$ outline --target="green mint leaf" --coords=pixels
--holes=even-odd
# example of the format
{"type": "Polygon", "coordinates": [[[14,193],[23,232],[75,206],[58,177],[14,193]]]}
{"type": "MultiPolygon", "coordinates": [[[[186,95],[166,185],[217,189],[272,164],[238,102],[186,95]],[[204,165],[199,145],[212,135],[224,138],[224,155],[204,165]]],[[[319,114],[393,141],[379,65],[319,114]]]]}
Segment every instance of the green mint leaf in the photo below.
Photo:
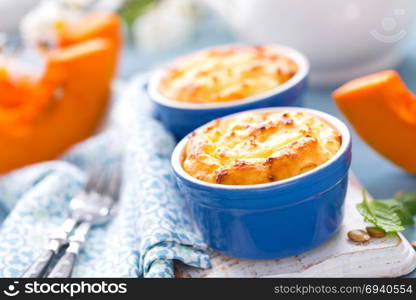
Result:
{"type": "Polygon", "coordinates": [[[363,201],[357,205],[357,209],[362,216],[363,216],[365,220],[373,224],[377,227],[382,229],[386,232],[399,232],[404,230],[403,224],[401,219],[398,213],[394,210],[394,206],[384,201],[375,200],[373,201],[369,201],[366,196],[364,189],[363,191],[363,201]]]}
{"type": "Polygon", "coordinates": [[[379,202],[383,202],[386,205],[399,216],[402,225],[410,225],[414,224],[413,218],[413,214],[411,212],[407,207],[405,203],[400,200],[393,198],[381,201],[379,202]]]}
{"type": "Polygon", "coordinates": [[[394,197],[394,199],[403,203],[404,207],[408,210],[410,214],[415,215],[416,215],[416,192],[404,192],[406,193],[402,193],[394,197]]]}

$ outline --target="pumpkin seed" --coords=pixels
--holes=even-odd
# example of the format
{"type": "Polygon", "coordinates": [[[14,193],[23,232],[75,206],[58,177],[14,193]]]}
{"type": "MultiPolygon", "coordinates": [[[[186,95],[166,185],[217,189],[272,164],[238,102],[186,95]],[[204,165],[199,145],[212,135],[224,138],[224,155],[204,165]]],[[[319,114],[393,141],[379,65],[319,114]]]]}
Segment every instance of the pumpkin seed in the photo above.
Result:
{"type": "Polygon", "coordinates": [[[366,231],[362,230],[352,230],[348,232],[348,236],[350,240],[358,242],[365,242],[370,240],[370,236],[366,231]]]}
{"type": "Polygon", "coordinates": [[[386,235],[385,231],[379,228],[375,227],[366,227],[366,229],[368,233],[371,237],[380,238],[384,237],[386,235]]]}

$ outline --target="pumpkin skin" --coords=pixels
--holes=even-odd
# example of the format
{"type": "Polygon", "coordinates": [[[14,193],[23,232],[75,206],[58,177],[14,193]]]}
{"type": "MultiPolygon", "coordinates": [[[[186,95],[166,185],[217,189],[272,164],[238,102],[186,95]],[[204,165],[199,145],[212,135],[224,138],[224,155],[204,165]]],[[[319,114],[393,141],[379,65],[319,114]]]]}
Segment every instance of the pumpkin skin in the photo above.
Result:
{"type": "Polygon", "coordinates": [[[76,143],[92,135],[101,123],[107,111],[111,90],[111,82],[115,74],[118,51],[120,43],[112,38],[92,38],[58,48],[45,53],[46,66],[41,77],[31,73],[13,74],[0,66],[0,174],[25,165],[56,158],[60,154],[76,143]]]}
{"type": "Polygon", "coordinates": [[[371,146],[378,152],[394,163],[411,173],[416,175],[416,100],[413,94],[405,85],[398,74],[392,70],[388,70],[370,75],[350,81],[339,88],[333,93],[333,97],[337,105],[350,122],[359,135],[371,146]]]}

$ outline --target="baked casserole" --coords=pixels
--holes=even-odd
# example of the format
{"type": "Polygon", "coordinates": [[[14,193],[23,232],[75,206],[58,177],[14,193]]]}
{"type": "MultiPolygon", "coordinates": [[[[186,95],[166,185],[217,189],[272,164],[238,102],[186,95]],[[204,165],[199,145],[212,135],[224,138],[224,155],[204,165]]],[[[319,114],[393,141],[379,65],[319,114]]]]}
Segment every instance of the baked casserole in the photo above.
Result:
{"type": "Polygon", "coordinates": [[[190,135],[185,148],[183,160],[183,167],[186,172],[197,179],[207,182],[230,185],[245,185],[267,183],[286,179],[306,172],[326,162],[337,152],[341,145],[341,135],[335,128],[322,119],[309,113],[289,110],[278,112],[250,112],[237,114],[228,118],[215,120],[196,130],[190,135]]]}
{"type": "Polygon", "coordinates": [[[277,47],[271,45],[257,46],[238,46],[234,45],[207,49],[176,60],[167,68],[162,77],[158,87],[159,92],[166,98],[182,102],[195,103],[212,103],[237,100],[260,94],[271,90],[285,83],[297,73],[299,67],[292,59],[281,53],[277,47]]]}

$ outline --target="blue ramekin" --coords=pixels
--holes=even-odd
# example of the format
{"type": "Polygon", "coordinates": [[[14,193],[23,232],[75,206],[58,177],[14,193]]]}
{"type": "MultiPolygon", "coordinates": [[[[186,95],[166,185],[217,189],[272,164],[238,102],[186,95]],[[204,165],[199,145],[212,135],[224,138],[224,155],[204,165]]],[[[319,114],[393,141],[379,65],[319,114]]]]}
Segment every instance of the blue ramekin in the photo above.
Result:
{"type": "Polygon", "coordinates": [[[238,258],[256,260],[275,259],[300,254],[318,245],[327,240],[336,233],[342,221],[343,213],[343,205],[348,183],[348,172],[351,161],[351,140],[349,131],[343,122],[332,116],[316,110],[294,107],[276,107],[263,109],[253,110],[266,112],[271,111],[292,110],[310,113],[325,120],[339,131],[342,137],[342,143],[340,149],[330,160],[314,169],[300,175],[287,179],[270,183],[240,186],[224,185],[209,183],[196,179],[185,172],[182,166],[184,148],[187,142],[187,138],[182,139],[178,144],[173,152],[171,161],[177,184],[187,203],[191,217],[201,232],[206,243],[212,248],[226,255],[238,258]]]}
{"type": "Polygon", "coordinates": [[[290,80],[272,90],[253,96],[237,100],[218,103],[185,103],[166,98],[158,90],[159,82],[165,70],[163,68],[154,72],[150,77],[148,87],[148,95],[155,105],[156,113],[158,117],[169,131],[170,130],[178,140],[198,127],[216,118],[242,111],[251,109],[278,106],[301,106],[301,97],[305,92],[307,85],[307,77],[309,73],[309,63],[305,56],[291,48],[274,44],[270,44],[280,52],[293,60],[298,66],[298,71],[290,80]]]}

